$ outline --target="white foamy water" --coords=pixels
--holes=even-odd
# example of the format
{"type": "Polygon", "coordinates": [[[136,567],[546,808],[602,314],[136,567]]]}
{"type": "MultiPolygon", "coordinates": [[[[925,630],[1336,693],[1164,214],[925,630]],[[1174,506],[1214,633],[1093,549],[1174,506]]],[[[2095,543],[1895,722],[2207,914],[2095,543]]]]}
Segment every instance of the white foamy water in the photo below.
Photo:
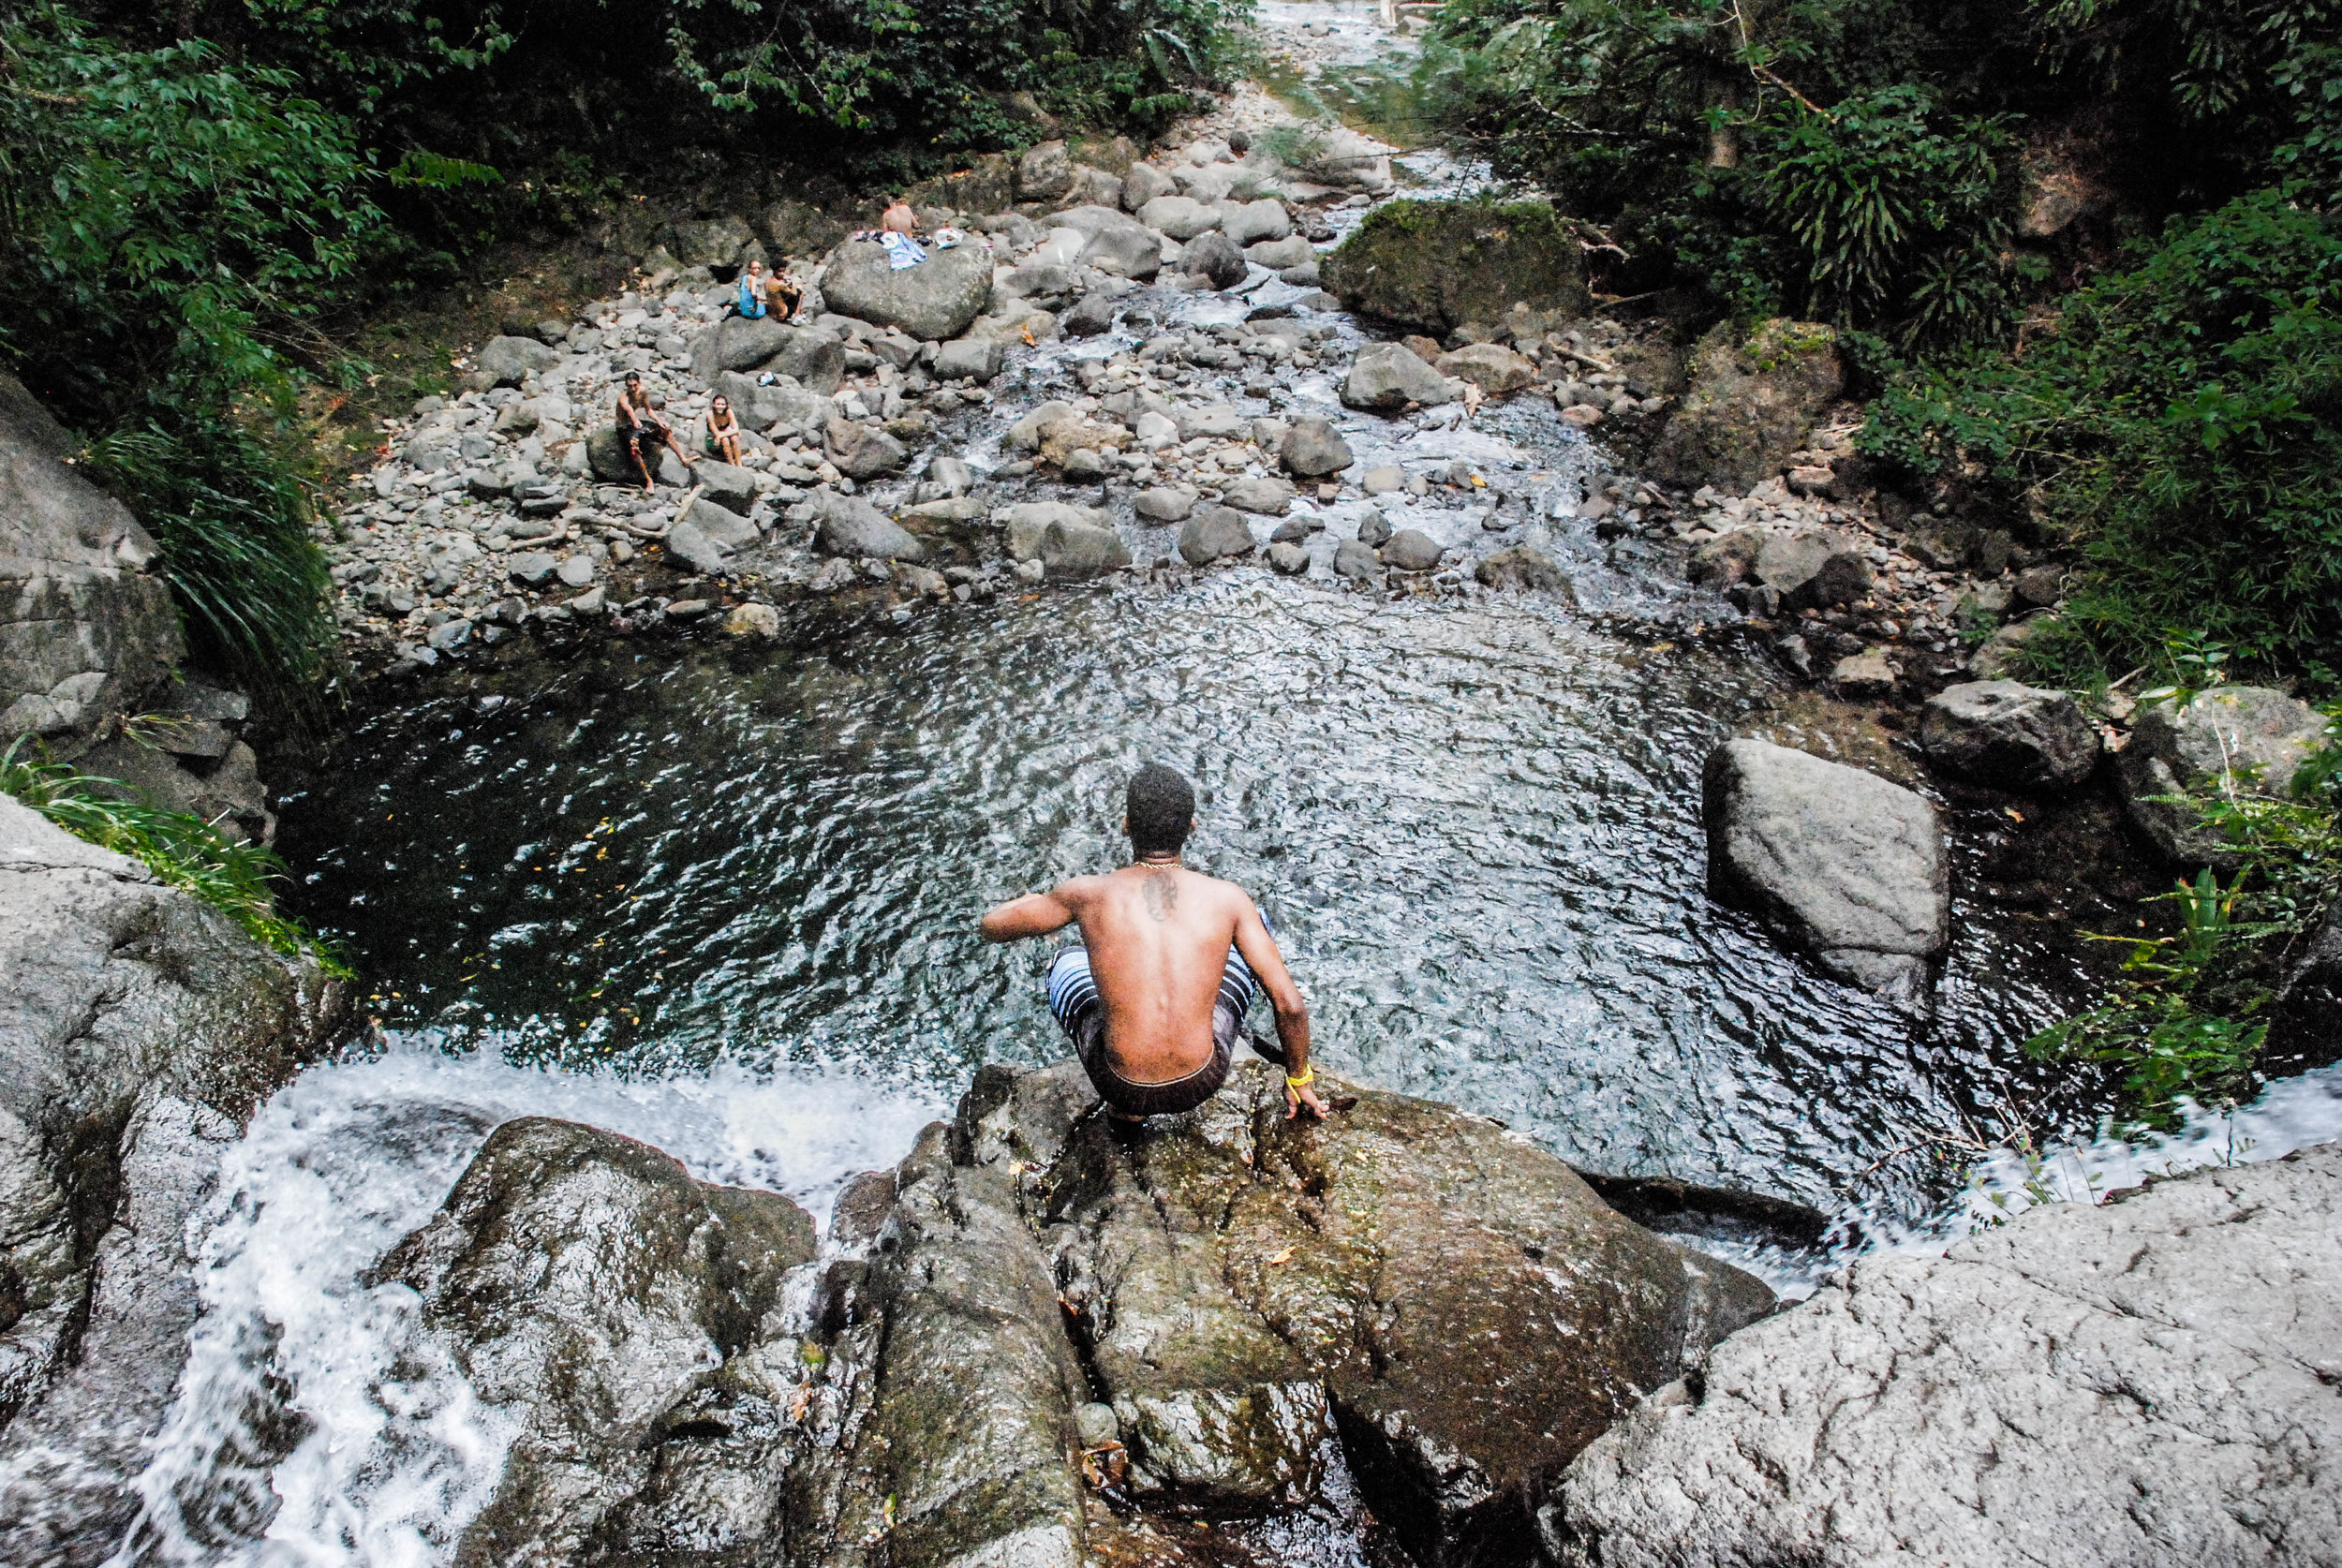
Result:
{"type": "Polygon", "coordinates": [[[176,1402],[141,1484],[145,1510],[111,1566],[196,1563],[250,1568],[419,1568],[447,1561],[458,1535],[493,1492],[509,1436],[498,1411],[479,1402],[445,1348],[424,1328],[414,1291],[364,1279],[382,1252],[429,1218],[497,1123],[523,1115],[563,1117],[639,1138],[674,1155],[700,1179],[786,1191],[823,1220],[838,1187],[851,1174],[899,1161],[919,1127],[946,1109],[919,1087],[805,1067],[763,1076],[722,1065],[710,1074],[650,1082],[508,1065],[489,1051],[458,1058],[404,1042],[378,1057],[314,1068],[273,1098],[228,1158],[199,1248],[204,1305],[176,1402]]]}

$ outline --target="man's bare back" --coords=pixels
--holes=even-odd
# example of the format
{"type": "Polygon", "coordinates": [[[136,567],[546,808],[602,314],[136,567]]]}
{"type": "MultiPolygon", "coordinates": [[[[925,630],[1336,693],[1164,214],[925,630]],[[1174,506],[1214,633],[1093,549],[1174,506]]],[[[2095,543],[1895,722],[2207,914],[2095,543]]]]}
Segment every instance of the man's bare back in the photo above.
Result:
{"type": "MultiPolygon", "coordinates": [[[[1006,941],[1045,934],[1078,922],[1088,954],[1075,984],[1092,985],[1104,1013],[1104,1049],[1111,1077],[1099,1083],[1102,1093],[1172,1085],[1201,1075],[1224,1050],[1232,1019],[1215,1011],[1230,1007],[1233,988],[1247,1001],[1255,980],[1273,1004],[1289,1085],[1288,1115],[1303,1107],[1324,1114],[1311,1083],[1307,1009],[1256,907],[1242,888],[1178,865],[1177,848],[1164,851],[1157,845],[1134,864],[1107,874],[1073,879],[1049,891],[1002,904],[985,916],[980,929],[988,940],[1006,941]]],[[[1205,1098],[1219,1086],[1196,1085],[1205,1098]]],[[[1061,999],[1053,975],[1053,1003],[1061,999]]]]}

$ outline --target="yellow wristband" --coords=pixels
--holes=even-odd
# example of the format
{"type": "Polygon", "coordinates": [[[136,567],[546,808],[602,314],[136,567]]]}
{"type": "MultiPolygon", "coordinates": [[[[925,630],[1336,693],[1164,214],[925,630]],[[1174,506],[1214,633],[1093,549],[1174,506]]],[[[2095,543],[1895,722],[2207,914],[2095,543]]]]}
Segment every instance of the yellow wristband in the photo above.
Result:
{"type": "Polygon", "coordinates": [[[1285,1080],[1289,1088],[1297,1088],[1308,1086],[1314,1081],[1314,1072],[1312,1067],[1306,1067],[1302,1075],[1297,1078],[1288,1075],[1285,1080]]]}

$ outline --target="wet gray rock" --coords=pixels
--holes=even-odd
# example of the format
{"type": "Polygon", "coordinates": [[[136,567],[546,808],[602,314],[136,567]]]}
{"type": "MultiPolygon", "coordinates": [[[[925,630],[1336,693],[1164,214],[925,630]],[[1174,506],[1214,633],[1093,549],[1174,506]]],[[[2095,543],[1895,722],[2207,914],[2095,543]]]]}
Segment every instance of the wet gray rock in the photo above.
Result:
{"type": "Polygon", "coordinates": [[[1371,343],[1360,347],[1340,390],[1341,400],[1350,407],[1386,412],[1398,411],[1412,404],[1430,407],[1456,400],[1450,383],[1403,344],[1371,343]]]}
{"type": "Polygon", "coordinates": [[[1005,356],[1006,345],[999,338],[959,338],[941,346],[932,372],[938,380],[967,380],[987,383],[999,375],[1005,356]]]}
{"type": "Polygon", "coordinates": [[[477,355],[478,369],[497,386],[516,386],[530,376],[549,371],[562,362],[562,352],[532,337],[509,335],[493,338],[477,355]]]}
{"type": "MultiPolygon", "coordinates": [[[[715,377],[710,390],[725,394],[744,424],[754,431],[806,436],[818,435],[837,410],[830,399],[799,383],[793,377],[779,376],[769,385],[744,372],[725,372],[715,377]]],[[[832,375],[842,378],[842,350],[832,375]]],[[[608,427],[615,447],[615,427],[608,427]]],[[[827,345],[836,348],[834,338],[827,345]]]]}
{"type": "Polygon", "coordinates": [[[2271,688],[2239,685],[2217,687],[2196,693],[2181,707],[2173,697],[2142,705],[2133,716],[2130,740],[2115,759],[2130,821],[2157,851],[2173,863],[2232,869],[2241,863],[2222,833],[2203,825],[2196,808],[2186,801],[2161,801],[2156,797],[2228,791],[2287,798],[2297,768],[2323,740],[2326,719],[2306,704],[2271,688]]]}
{"type": "Polygon", "coordinates": [[[709,575],[729,574],[734,551],[717,540],[694,522],[687,519],[673,524],[662,542],[667,554],[694,571],[709,575]]]}
{"type": "Polygon", "coordinates": [[[1341,472],[1354,466],[1356,459],[1351,448],[1328,420],[1309,415],[1294,422],[1278,452],[1279,460],[1288,472],[1302,479],[1322,479],[1341,472]]]}
{"type": "Polygon", "coordinates": [[[1225,489],[1223,498],[1225,504],[1241,511],[1270,516],[1282,516],[1290,509],[1294,496],[1293,487],[1283,480],[1267,476],[1238,481],[1225,489]]]}
{"type": "Polygon", "coordinates": [[[1292,222],[1283,203],[1274,199],[1264,198],[1251,201],[1228,201],[1221,208],[1222,229],[1231,241],[1241,247],[1260,242],[1284,240],[1293,233],[1292,222]]]}
{"type": "Polygon", "coordinates": [[[1001,513],[1008,554],[1017,561],[1040,561],[1045,576],[1055,579],[1085,579],[1130,565],[1130,554],[1102,510],[1043,501],[1009,507],[1001,513]]]}
{"type": "Polygon", "coordinates": [[[1843,392],[1845,376],[1832,328],[1775,318],[1747,333],[1727,320],[1704,336],[1694,354],[1690,389],[1654,447],[1647,470],[1661,481],[1690,487],[1707,483],[1738,494],[1780,472],[1786,458],[1801,444],[1818,414],[1843,392]]]}
{"type": "Polygon", "coordinates": [[[615,1510],[652,1484],[678,1411],[696,1415],[694,1395],[719,1393],[719,1368],[756,1342],[779,1300],[785,1274],[816,1254],[811,1220],[784,1195],[703,1185],[660,1150],[610,1132],[548,1117],[525,1117],[498,1126],[432,1220],[386,1254],[377,1275],[413,1286],[433,1326],[452,1341],[474,1388],[518,1425],[496,1494],[466,1531],[458,1560],[496,1563],[579,1561],[615,1510]]]}
{"type": "Polygon", "coordinates": [[[1190,566],[1202,567],[1220,560],[1252,554],[1257,545],[1242,513],[1227,506],[1211,506],[1192,516],[1182,527],[1177,543],[1179,555],[1190,566]]]}
{"type": "Polygon", "coordinates": [[[824,426],[824,444],[827,456],[842,474],[858,481],[895,472],[908,461],[909,452],[904,444],[876,424],[833,418],[824,426]]]}
{"type": "Polygon", "coordinates": [[[704,456],[693,471],[694,481],[705,499],[744,516],[751,508],[759,493],[751,470],[704,456]]]}
{"type": "Polygon", "coordinates": [[[1994,788],[2021,791],[2057,791],[2079,785],[2095,771],[2101,750],[2097,732],[2069,694],[2008,681],[1965,683],[1948,688],[1927,701],[1920,737],[1931,762],[1964,779],[1994,788]]]}
{"type": "Polygon", "coordinates": [[[893,269],[884,247],[873,242],[848,241],[831,254],[821,286],[831,310],[881,326],[897,326],[919,341],[942,341],[959,337],[985,309],[992,288],[992,254],[986,246],[973,244],[928,251],[926,261],[899,271],[893,269]]]}
{"type": "Polygon", "coordinates": [[[2328,1561],[2342,1531],[2342,1419],[2332,1383],[2342,1334],[2342,1145],[2327,1144],[2275,1161],[2165,1179],[2098,1206],[2051,1205],[1956,1244],[1942,1257],[1873,1256],[1805,1303],[1724,1340],[1697,1382],[1666,1387],[1575,1460],[1539,1515],[1547,1553],[1565,1568],[1728,1568],[1780,1563],[1845,1568],[1900,1561],[1968,1564],[2068,1561],[2158,1568],[2223,1564],[2303,1568],[2328,1561]]]}
{"type": "Polygon", "coordinates": [[[1076,305],[1060,318],[1060,327],[1070,336],[1081,337],[1097,336],[1111,330],[1117,311],[1117,301],[1101,291],[1085,295],[1076,305]]]}
{"type": "Polygon", "coordinates": [[[159,882],[135,861],[78,840],[7,796],[0,795],[0,1561],[91,1568],[112,1556],[143,1501],[134,1487],[170,1405],[199,1309],[198,1280],[185,1248],[191,1223],[209,1201],[220,1162],[262,1099],[347,1029],[348,991],[309,962],[268,951],[221,912],[159,882]]]}
{"type": "Polygon", "coordinates": [[[925,545],[869,503],[854,497],[832,496],[823,499],[814,540],[816,548],[825,554],[853,559],[869,557],[886,560],[925,561],[927,553],[925,545]]]}
{"type": "Polygon", "coordinates": [[[1310,565],[1309,553],[1301,544],[1288,540],[1280,540],[1271,543],[1267,553],[1267,562],[1275,571],[1282,575],[1293,576],[1306,573],[1310,565]]]}
{"type": "Polygon", "coordinates": [[[1324,1124],[1283,1121],[1282,1082],[1265,1063],[1241,1064],[1221,1094],[1191,1116],[1159,1119],[1134,1139],[1108,1127],[1077,1065],[1030,1073],[987,1066],[960,1106],[956,1143],[973,1167],[1019,1172],[1018,1195],[1089,1344],[1088,1369],[1131,1452],[1134,1486],[1213,1506],[1246,1508],[1305,1500],[1317,1485],[1316,1455],[1331,1427],[1376,1512],[1422,1563],[1506,1560],[1528,1543],[1530,1496],[1646,1389],[1676,1377],[1712,1341],[1770,1308],[1771,1295],[1757,1280],[1656,1237],[1610,1210],[1566,1166],[1489,1121],[1421,1100],[1331,1086],[1345,1107],[1324,1124]]]}
{"type": "Polygon", "coordinates": [[[1377,549],[1393,538],[1394,527],[1388,517],[1379,510],[1367,510],[1358,519],[1356,529],[1356,540],[1371,549],[1377,549]]]}
{"type": "Polygon", "coordinates": [[[27,732],[52,738],[52,745],[96,730],[111,716],[142,712],[160,700],[184,649],[177,612],[155,567],[156,544],[128,510],[59,460],[77,444],[13,378],[0,374],[0,746],[27,732]]]}
{"type": "Polygon", "coordinates": [[[1077,259],[1083,264],[1114,276],[1149,283],[1159,275],[1163,263],[1164,237],[1131,219],[1118,225],[1101,226],[1091,236],[1077,259]]]}
{"type": "Polygon", "coordinates": [[[679,521],[696,527],[708,538],[728,550],[738,551],[756,543],[761,536],[755,525],[740,512],[702,496],[693,498],[679,521]]]}
{"type": "Polygon", "coordinates": [[[1809,954],[1823,972],[1915,1009],[1924,1007],[1931,984],[1930,965],[1949,944],[1948,856],[1934,807],[1917,794],[1861,770],[1753,739],[1730,741],[1710,756],[1703,776],[1703,816],[1707,831],[1711,891],[1719,898],[1752,910],[1788,945],[1809,954]]]}
{"type": "MultiPolygon", "coordinates": [[[[1151,199],[1138,209],[1136,215],[1141,223],[1174,241],[1185,243],[1217,229],[1221,211],[1217,203],[1199,201],[1185,196],[1164,195],[1151,199]]],[[[1197,270],[1189,263],[1189,271],[1197,270]]]]}
{"type": "Polygon", "coordinates": [[[1196,493],[1183,488],[1159,486],[1141,492],[1134,501],[1134,510],[1138,516],[1156,522],[1182,522],[1191,515],[1197,496],[1196,493]]]}
{"type": "Polygon", "coordinates": [[[1513,545],[1483,557],[1475,567],[1475,576],[1484,586],[1518,588],[1574,597],[1574,587],[1565,571],[1549,555],[1531,545],[1513,545]]]}
{"type": "Polygon", "coordinates": [[[1384,580],[1380,559],[1373,548],[1360,540],[1345,540],[1338,544],[1332,565],[1335,574],[1343,579],[1370,585],[1378,584],[1384,580]]]}
{"type": "Polygon", "coordinates": [[[1241,283],[1248,274],[1247,263],[1240,251],[1226,237],[1216,232],[1206,232],[1190,239],[1181,252],[1180,264],[1185,271],[1206,277],[1215,288],[1225,289],[1241,283]]]}
{"type": "Polygon", "coordinates": [[[1445,548],[1421,530],[1412,528],[1400,529],[1381,547],[1380,555],[1384,564],[1401,571],[1415,572],[1429,571],[1437,567],[1445,548]]]}

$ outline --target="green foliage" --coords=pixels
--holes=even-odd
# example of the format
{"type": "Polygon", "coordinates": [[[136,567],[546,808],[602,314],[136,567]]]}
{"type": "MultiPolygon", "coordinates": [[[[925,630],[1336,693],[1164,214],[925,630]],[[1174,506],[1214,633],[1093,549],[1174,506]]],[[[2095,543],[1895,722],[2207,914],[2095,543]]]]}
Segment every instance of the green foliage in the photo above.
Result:
{"type": "MultiPolygon", "coordinates": [[[[2162,936],[2100,938],[2128,946],[2121,981],[2098,1004],[2039,1033],[2026,1046],[2035,1057],[2104,1063],[2117,1072],[2127,1111],[2143,1122],[2169,1126],[2182,1095],[2208,1104],[2234,1104],[2253,1085],[2253,1068],[2268,1032],[2268,1012],[2290,944],[2315,929],[2342,890],[2342,717],[2329,724],[2327,745],[2296,773],[2290,800],[2238,791],[2190,802],[2225,835],[2242,865],[2225,884],[2207,868],[2159,899],[2177,909],[2177,930],[2162,936]]],[[[2217,651],[2196,643],[2194,664],[2182,679],[2217,678],[2217,651]]]]}
{"type": "Polygon", "coordinates": [[[2342,225],[2278,190],[2243,197],[2201,219],[2174,221],[2157,244],[2139,246],[2132,270],[2100,278],[2066,300],[2055,333],[2017,357],[1988,353],[1905,373],[1873,407],[1863,445],[1920,471],[1959,468],[2008,511],[2027,511],[2076,548],[2086,570],[2053,633],[2027,642],[2026,657],[2071,684],[2154,659],[2176,629],[2227,644],[2242,662],[2301,666],[2342,639],[2342,504],[2332,481],[2342,462],[2342,225]]]}
{"type": "Polygon", "coordinates": [[[119,781],[82,774],[67,765],[27,756],[25,737],[0,753],[0,789],[79,837],[141,861],[166,884],[184,890],[227,913],[259,940],[282,954],[314,956],[329,973],[347,978],[350,972],[311,932],[275,910],[270,885],[287,875],[281,862],[269,848],[235,841],[199,817],[156,808],[126,798],[119,781]]]}

